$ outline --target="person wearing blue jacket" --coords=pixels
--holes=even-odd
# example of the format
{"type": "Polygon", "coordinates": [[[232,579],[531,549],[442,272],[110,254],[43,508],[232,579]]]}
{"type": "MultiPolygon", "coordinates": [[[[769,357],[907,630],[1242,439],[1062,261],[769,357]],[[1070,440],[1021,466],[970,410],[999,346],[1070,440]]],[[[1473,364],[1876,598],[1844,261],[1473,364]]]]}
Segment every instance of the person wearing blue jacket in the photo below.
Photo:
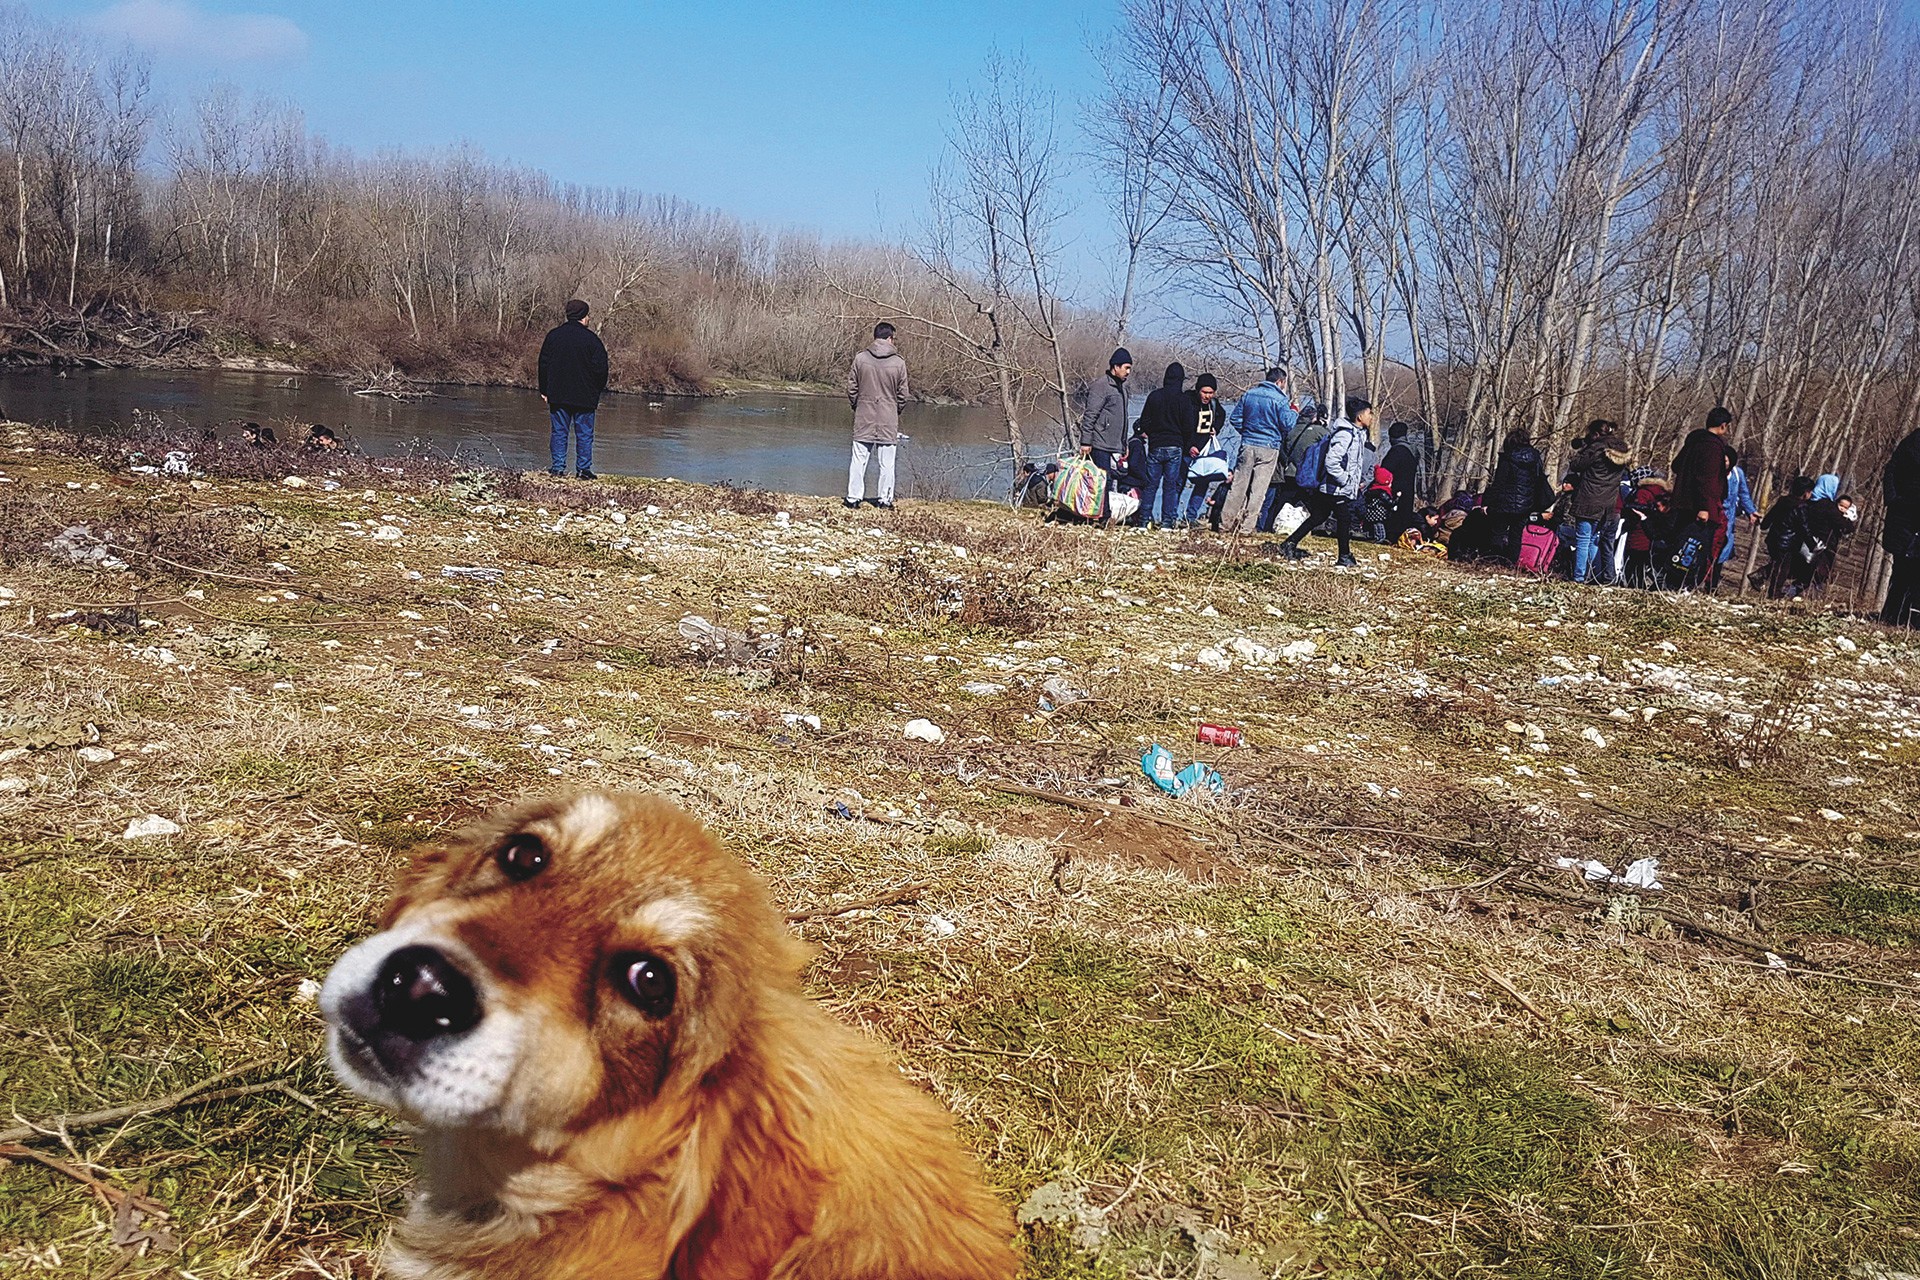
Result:
{"type": "Polygon", "coordinates": [[[1290,401],[1286,391],[1286,374],[1281,368],[1268,368],[1265,381],[1246,391],[1230,416],[1230,425],[1239,431],[1240,455],[1223,516],[1223,531],[1250,535],[1254,533],[1269,486],[1298,417],[1298,410],[1290,401]]]}
{"type": "Polygon", "coordinates": [[[1729,532],[1717,564],[1724,565],[1731,560],[1735,549],[1735,532],[1742,520],[1757,524],[1760,518],[1760,513],[1755,503],[1750,485],[1742,464],[1736,461],[1728,476],[1725,510],[1729,532]]]}

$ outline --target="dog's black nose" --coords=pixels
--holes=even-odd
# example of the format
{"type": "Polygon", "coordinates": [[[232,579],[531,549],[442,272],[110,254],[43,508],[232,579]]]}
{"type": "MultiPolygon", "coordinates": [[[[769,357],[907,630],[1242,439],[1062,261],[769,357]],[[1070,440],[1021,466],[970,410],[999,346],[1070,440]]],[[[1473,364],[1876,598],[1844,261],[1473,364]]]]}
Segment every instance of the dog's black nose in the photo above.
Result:
{"type": "Polygon", "coordinates": [[[372,993],[380,1033],[399,1036],[416,1043],[465,1032],[478,1023],[482,1014],[473,984],[445,955],[430,946],[412,946],[400,949],[388,957],[378,973],[372,993]]]}

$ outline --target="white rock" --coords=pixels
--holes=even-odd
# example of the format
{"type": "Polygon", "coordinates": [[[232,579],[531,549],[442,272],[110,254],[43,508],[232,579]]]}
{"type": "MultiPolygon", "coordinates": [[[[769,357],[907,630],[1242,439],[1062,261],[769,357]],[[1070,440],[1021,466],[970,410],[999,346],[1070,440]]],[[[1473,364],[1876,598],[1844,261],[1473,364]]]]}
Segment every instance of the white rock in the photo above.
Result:
{"type": "Polygon", "coordinates": [[[282,483],[285,487],[294,488],[306,488],[308,483],[305,478],[295,475],[290,475],[283,478],[282,483]]]}
{"type": "Polygon", "coordinates": [[[98,746],[83,746],[77,749],[76,754],[83,762],[90,764],[102,764],[112,762],[116,757],[114,752],[106,748],[98,746]]]}
{"type": "Polygon", "coordinates": [[[403,532],[398,527],[391,525],[382,525],[375,530],[372,536],[375,541],[390,542],[402,540],[403,532]]]}
{"type": "Polygon", "coordinates": [[[1832,636],[1832,645],[1840,652],[1849,653],[1857,652],[1859,646],[1850,638],[1843,635],[1832,636]]]}
{"type": "Polygon", "coordinates": [[[131,840],[170,836],[180,834],[182,829],[177,823],[158,815],[147,815],[131,822],[123,835],[123,839],[131,840]]]}
{"type": "Polygon", "coordinates": [[[1844,820],[1844,814],[1829,808],[1823,808],[1818,811],[1820,817],[1829,822],[1836,822],[1844,820]]]}
{"type": "Polygon", "coordinates": [[[1200,650],[1195,659],[1200,665],[1216,671],[1225,671],[1231,666],[1231,661],[1223,651],[1217,648],[1210,647],[1200,650]]]}
{"type": "Polygon", "coordinates": [[[1603,734],[1596,728],[1592,726],[1588,726],[1582,730],[1581,738],[1597,748],[1604,750],[1607,746],[1607,741],[1603,734]]]}
{"type": "Polygon", "coordinates": [[[904,726],[903,735],[907,740],[924,742],[937,745],[945,741],[945,733],[930,721],[922,717],[910,721],[904,726]]]}
{"type": "Polygon", "coordinates": [[[27,779],[15,776],[0,777],[0,794],[17,794],[26,792],[30,785],[27,779]]]}
{"type": "Polygon", "coordinates": [[[1273,663],[1278,656],[1272,649],[1244,637],[1237,637],[1230,642],[1229,647],[1246,661],[1258,665],[1267,665],[1273,663]]]}
{"type": "Polygon", "coordinates": [[[790,727],[804,728],[816,733],[821,732],[823,727],[821,718],[817,715],[796,713],[787,713],[782,716],[783,723],[790,727]]]}
{"type": "Polygon", "coordinates": [[[1289,642],[1281,648],[1280,657],[1291,662],[1301,662],[1311,659],[1317,651],[1317,644],[1311,640],[1301,639],[1289,642]]]}

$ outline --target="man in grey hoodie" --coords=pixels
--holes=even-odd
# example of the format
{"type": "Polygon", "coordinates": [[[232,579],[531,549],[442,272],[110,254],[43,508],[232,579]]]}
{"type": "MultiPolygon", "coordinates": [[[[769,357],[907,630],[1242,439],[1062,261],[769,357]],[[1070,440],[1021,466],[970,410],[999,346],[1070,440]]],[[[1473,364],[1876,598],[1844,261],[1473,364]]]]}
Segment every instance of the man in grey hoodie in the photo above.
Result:
{"type": "Polygon", "coordinates": [[[1330,514],[1335,518],[1338,549],[1337,567],[1358,567],[1349,545],[1355,504],[1372,478],[1366,455],[1375,414],[1369,401],[1360,397],[1349,397],[1345,402],[1345,414],[1331,425],[1323,441],[1317,486],[1302,496],[1310,516],[1281,547],[1281,554],[1299,561],[1307,558],[1299,543],[1330,514]]]}
{"type": "Polygon", "coordinates": [[[854,413],[854,434],[845,507],[856,510],[864,500],[869,458],[878,453],[878,475],[874,505],[889,510],[894,506],[897,443],[900,437],[899,414],[909,398],[907,367],[894,344],[895,326],[885,322],[875,325],[873,344],[855,355],[848,378],[848,394],[854,413]]]}

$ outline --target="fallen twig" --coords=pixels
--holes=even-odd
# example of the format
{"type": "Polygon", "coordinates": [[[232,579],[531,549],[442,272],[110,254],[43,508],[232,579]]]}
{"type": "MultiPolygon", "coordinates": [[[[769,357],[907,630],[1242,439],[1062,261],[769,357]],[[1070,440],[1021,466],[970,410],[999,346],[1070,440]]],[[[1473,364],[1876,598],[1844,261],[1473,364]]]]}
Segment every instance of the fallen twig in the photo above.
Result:
{"type": "Polygon", "coordinates": [[[1124,806],[1108,802],[1073,796],[1017,784],[983,780],[974,784],[985,789],[1006,794],[1036,799],[1105,816],[1127,816],[1165,826],[1197,836],[1202,834],[1189,825],[1173,819],[1162,817],[1144,809],[1124,806]]]}
{"type": "Polygon", "coordinates": [[[1483,975],[1533,1016],[1544,1024],[1551,1026],[1553,1021],[1541,1010],[1508,979],[1489,966],[1484,964],[1479,967],[1483,975]]]}
{"type": "Polygon", "coordinates": [[[16,1143],[0,1144],[0,1157],[24,1159],[30,1160],[83,1184],[112,1209],[123,1201],[147,1215],[158,1218],[168,1216],[165,1207],[141,1195],[115,1187],[92,1174],[79,1165],[46,1154],[16,1143]]]}
{"type": "Polygon", "coordinates": [[[1425,894],[1444,894],[1470,892],[1489,888],[1508,877],[1525,868],[1525,864],[1513,864],[1482,880],[1462,885],[1441,885],[1419,888],[1417,892],[1425,894]]]}
{"type": "MultiPolygon", "coordinates": [[[[1765,955],[1772,951],[1768,945],[1740,938],[1695,920],[1679,912],[1651,905],[1641,898],[1639,910],[1644,914],[1656,916],[1676,927],[1684,929],[1698,936],[1765,955]]],[[[1512,882],[1514,888],[1556,901],[1593,908],[1602,905],[1589,896],[1558,889],[1524,879],[1517,879],[1512,882]]]]}
{"type": "Polygon", "coordinates": [[[1753,968],[1765,971],[1833,980],[1920,996],[1920,987],[1883,980],[1868,978],[1841,972],[1742,960],[1726,960],[1721,963],[1753,968]]]}
{"type": "Polygon", "coordinates": [[[928,883],[919,882],[905,885],[873,897],[827,907],[790,912],[786,913],[785,918],[790,923],[837,916],[859,910],[914,902],[931,887],[928,883]]]}
{"type": "Polygon", "coordinates": [[[278,1079],[261,1083],[224,1089],[215,1088],[225,1082],[255,1071],[268,1064],[263,1058],[208,1078],[170,1095],[92,1112],[67,1114],[29,1122],[0,1132],[0,1144],[19,1144],[101,1127],[168,1111],[190,1103],[206,1103],[276,1091],[317,1110],[317,1104],[278,1079]]]}

